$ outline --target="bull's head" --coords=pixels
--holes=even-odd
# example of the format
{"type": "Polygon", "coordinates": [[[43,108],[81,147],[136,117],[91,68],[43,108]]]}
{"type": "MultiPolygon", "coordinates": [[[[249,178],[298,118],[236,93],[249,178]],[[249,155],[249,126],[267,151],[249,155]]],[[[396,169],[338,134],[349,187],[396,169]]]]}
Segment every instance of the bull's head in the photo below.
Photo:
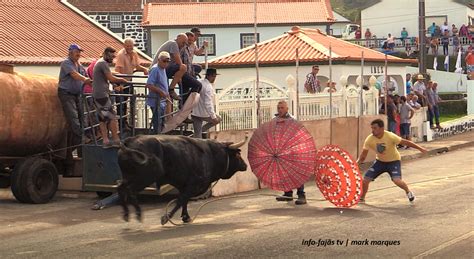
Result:
{"type": "Polygon", "coordinates": [[[244,141],[237,143],[226,143],[227,147],[226,150],[228,157],[228,163],[227,170],[222,178],[223,179],[228,179],[232,177],[237,171],[246,171],[247,169],[247,165],[241,156],[241,151],[239,148],[244,145],[247,141],[248,140],[248,136],[246,136],[244,141]]]}

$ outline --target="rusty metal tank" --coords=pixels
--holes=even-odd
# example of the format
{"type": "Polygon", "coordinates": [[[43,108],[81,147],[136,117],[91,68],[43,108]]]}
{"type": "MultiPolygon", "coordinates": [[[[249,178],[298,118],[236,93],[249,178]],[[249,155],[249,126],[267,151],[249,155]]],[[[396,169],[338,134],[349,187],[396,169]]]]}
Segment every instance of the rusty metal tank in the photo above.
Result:
{"type": "Polygon", "coordinates": [[[61,105],[57,95],[57,89],[58,79],[54,77],[43,75],[16,73],[9,71],[0,73],[0,156],[26,156],[46,151],[51,147],[56,148],[60,145],[64,144],[66,133],[66,121],[64,117],[61,105]]]}

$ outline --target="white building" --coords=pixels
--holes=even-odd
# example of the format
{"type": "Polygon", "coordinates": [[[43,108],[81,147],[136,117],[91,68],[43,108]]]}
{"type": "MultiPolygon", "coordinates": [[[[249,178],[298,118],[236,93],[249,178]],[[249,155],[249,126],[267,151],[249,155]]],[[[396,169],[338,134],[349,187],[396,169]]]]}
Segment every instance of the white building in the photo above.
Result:
{"type": "MultiPolygon", "coordinates": [[[[204,40],[210,41],[210,47],[208,53],[210,59],[254,44],[254,2],[249,2],[207,2],[185,3],[150,3],[145,6],[142,26],[146,28],[150,36],[147,49],[151,50],[150,56],[154,55],[157,50],[164,42],[175,38],[177,34],[188,31],[193,27],[200,27],[202,35],[199,40],[198,45],[204,40]]],[[[331,5],[328,0],[313,1],[309,0],[287,1],[257,1],[257,14],[258,32],[257,41],[260,42],[280,35],[286,31],[292,26],[297,25],[319,29],[326,32],[330,30],[333,23],[337,22],[334,17],[331,5]]],[[[195,57],[196,62],[203,62],[205,57],[195,57]]],[[[338,22],[335,30],[340,30],[338,22]]]]}
{"type": "MultiPolygon", "coordinates": [[[[400,37],[400,32],[404,26],[409,33],[409,36],[418,37],[418,0],[381,0],[380,2],[369,7],[361,11],[361,23],[363,32],[368,28],[379,38],[387,37],[387,33],[391,33],[394,37],[400,37]]],[[[458,3],[452,0],[425,0],[426,29],[434,22],[438,25],[442,25],[446,20],[450,28],[453,23],[459,29],[462,24],[468,25],[469,22],[474,23],[474,5],[470,4],[466,5],[458,3]]]]}
{"type": "MultiPolygon", "coordinates": [[[[304,93],[304,84],[307,74],[311,72],[311,65],[319,64],[320,69],[318,77],[324,87],[329,80],[330,75],[329,58],[330,47],[332,50],[332,80],[337,83],[337,89],[341,90],[340,78],[343,76],[347,77],[348,84],[356,84],[356,79],[361,73],[361,63],[362,51],[365,59],[364,68],[364,84],[368,84],[369,77],[373,75],[378,78],[382,77],[385,73],[384,69],[385,55],[379,52],[329,36],[316,29],[294,27],[289,32],[258,44],[259,60],[259,76],[261,84],[271,85],[281,89],[287,89],[286,77],[290,74],[295,76],[298,68],[297,78],[300,92],[304,93]],[[296,48],[299,52],[299,68],[296,67],[296,48]]],[[[217,68],[220,74],[216,81],[216,88],[222,97],[231,89],[246,85],[250,87],[254,84],[256,76],[254,47],[248,47],[211,60],[209,62],[209,67],[217,68]]],[[[406,72],[406,66],[417,63],[417,60],[409,59],[403,59],[387,55],[388,68],[386,73],[393,78],[399,86],[404,86],[404,80],[406,72]]],[[[404,91],[399,88],[400,94],[404,91]]]]}
{"type": "Polygon", "coordinates": [[[352,23],[351,21],[339,14],[335,12],[333,12],[334,18],[335,18],[335,22],[331,25],[330,32],[329,34],[331,35],[338,36],[342,36],[344,29],[345,31],[346,26],[352,23]]]}

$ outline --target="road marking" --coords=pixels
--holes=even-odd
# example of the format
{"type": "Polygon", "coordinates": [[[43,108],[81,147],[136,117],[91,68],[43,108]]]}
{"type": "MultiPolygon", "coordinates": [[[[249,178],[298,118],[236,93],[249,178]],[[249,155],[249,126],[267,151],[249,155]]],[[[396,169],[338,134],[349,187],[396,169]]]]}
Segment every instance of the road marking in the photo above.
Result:
{"type": "Polygon", "coordinates": [[[474,235],[474,231],[471,231],[461,236],[444,243],[438,246],[428,250],[412,258],[414,259],[427,257],[428,256],[444,249],[452,245],[465,239],[469,238],[474,235]]]}

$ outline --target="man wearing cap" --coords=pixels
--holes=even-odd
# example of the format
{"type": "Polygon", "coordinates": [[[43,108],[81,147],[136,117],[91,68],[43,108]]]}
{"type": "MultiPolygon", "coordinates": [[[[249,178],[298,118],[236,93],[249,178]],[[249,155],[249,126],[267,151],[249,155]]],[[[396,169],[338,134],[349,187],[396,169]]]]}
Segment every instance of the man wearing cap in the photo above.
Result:
{"type": "MultiPolygon", "coordinates": [[[[134,39],[128,38],[124,40],[123,48],[117,54],[115,61],[115,72],[122,74],[127,74],[131,75],[134,74],[135,70],[142,72],[146,75],[148,74],[148,69],[140,65],[138,53],[134,49],[134,39]]],[[[119,100],[118,113],[122,116],[127,114],[127,102],[128,97],[120,97],[119,100]]],[[[130,89],[128,85],[122,90],[118,89],[117,93],[122,94],[130,94],[130,89]]],[[[126,117],[119,120],[122,126],[128,129],[127,121],[126,117]]],[[[125,78],[130,81],[131,81],[131,78],[125,78]]]]}
{"type": "MultiPolygon", "coordinates": [[[[83,84],[89,84],[93,81],[86,77],[86,71],[79,62],[82,50],[77,44],[71,44],[68,49],[68,58],[61,62],[60,68],[58,88],[58,94],[69,128],[67,146],[69,147],[81,144],[82,138],[83,110],[82,102],[80,96],[82,92],[83,84]]],[[[73,163],[72,158],[72,151],[76,148],[69,148],[67,151],[66,164],[71,166],[73,163]]]]}
{"type": "Polygon", "coordinates": [[[149,90],[149,94],[146,100],[146,104],[151,108],[153,114],[152,119],[152,127],[154,134],[160,133],[164,122],[164,120],[158,119],[166,113],[168,113],[165,110],[167,102],[171,102],[168,90],[168,79],[166,73],[166,69],[170,61],[170,54],[164,51],[159,53],[158,54],[158,63],[151,67],[146,86],[149,90]]]}
{"type": "Polygon", "coordinates": [[[319,71],[319,66],[317,65],[313,65],[312,68],[312,72],[307,75],[306,77],[306,81],[304,85],[306,92],[311,93],[317,93],[321,92],[321,87],[320,82],[317,78],[317,75],[319,71]]]}
{"type": "Polygon", "coordinates": [[[417,81],[413,84],[413,88],[412,89],[414,93],[418,96],[418,101],[422,106],[426,106],[423,104],[426,103],[425,100],[425,93],[426,87],[424,81],[425,78],[424,77],[422,74],[418,74],[416,78],[417,81]]]}
{"type": "Polygon", "coordinates": [[[198,103],[192,112],[193,125],[194,131],[193,137],[198,138],[202,138],[202,132],[206,132],[212,127],[220,123],[221,119],[214,111],[214,90],[212,85],[215,81],[217,75],[217,70],[213,68],[208,68],[206,71],[205,78],[201,80],[202,88],[200,92],[200,98],[198,103]],[[207,122],[203,127],[203,121],[207,122]]]}

